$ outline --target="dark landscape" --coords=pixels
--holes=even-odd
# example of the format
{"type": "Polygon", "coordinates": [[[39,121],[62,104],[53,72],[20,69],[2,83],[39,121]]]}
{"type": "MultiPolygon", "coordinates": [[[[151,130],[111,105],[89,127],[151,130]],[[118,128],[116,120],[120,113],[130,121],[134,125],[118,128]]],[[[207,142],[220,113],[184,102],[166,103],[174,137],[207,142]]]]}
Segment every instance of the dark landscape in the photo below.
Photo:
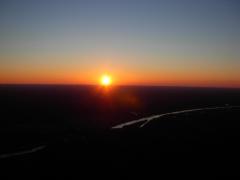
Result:
{"type": "Polygon", "coordinates": [[[155,87],[133,86],[119,86],[106,88],[97,86],[59,85],[0,85],[0,100],[1,114],[0,129],[1,137],[0,162],[5,178],[14,176],[31,178],[40,177],[62,177],[66,178],[92,176],[97,173],[102,177],[108,177],[112,173],[117,173],[121,176],[131,173],[135,178],[150,174],[160,177],[200,177],[225,176],[238,176],[239,163],[240,121],[240,90],[236,88],[204,88],[182,87],[155,87]]]}

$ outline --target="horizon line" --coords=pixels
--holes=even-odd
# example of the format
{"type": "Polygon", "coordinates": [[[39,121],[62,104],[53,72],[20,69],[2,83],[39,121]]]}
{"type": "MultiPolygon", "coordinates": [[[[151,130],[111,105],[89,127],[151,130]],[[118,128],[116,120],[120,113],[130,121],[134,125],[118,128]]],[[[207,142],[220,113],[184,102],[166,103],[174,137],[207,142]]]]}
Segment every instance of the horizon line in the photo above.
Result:
{"type": "MultiPolygon", "coordinates": [[[[186,85],[153,85],[147,84],[143,85],[139,84],[120,84],[116,85],[110,85],[113,87],[163,87],[188,88],[206,88],[223,89],[240,89],[240,87],[238,86],[208,86],[186,85]]],[[[75,83],[0,83],[0,86],[22,86],[20,85],[27,86],[102,86],[98,84],[93,84],[75,83]]]]}

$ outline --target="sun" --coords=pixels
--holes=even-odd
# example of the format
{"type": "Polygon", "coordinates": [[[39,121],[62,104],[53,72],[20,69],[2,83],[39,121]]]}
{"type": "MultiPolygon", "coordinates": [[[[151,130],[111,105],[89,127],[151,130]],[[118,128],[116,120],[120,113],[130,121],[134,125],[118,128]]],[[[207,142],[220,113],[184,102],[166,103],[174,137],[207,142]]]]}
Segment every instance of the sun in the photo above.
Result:
{"type": "Polygon", "coordinates": [[[101,84],[102,85],[106,87],[106,86],[110,86],[112,84],[112,80],[111,76],[107,75],[102,75],[100,82],[101,84]]]}

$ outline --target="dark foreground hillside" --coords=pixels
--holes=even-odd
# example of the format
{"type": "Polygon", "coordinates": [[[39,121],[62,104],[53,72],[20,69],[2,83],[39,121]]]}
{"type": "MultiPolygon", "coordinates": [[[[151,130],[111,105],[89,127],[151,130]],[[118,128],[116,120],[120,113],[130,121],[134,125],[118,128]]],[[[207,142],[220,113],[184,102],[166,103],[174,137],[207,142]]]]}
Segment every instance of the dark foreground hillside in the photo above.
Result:
{"type": "Polygon", "coordinates": [[[240,122],[240,92],[236,89],[173,88],[124,87],[107,92],[95,87],[57,87],[53,86],[29,87],[4,86],[0,88],[1,103],[1,141],[0,168],[2,178],[28,178],[35,179],[44,177],[73,179],[97,176],[112,179],[116,177],[129,176],[133,178],[139,178],[145,176],[149,178],[156,176],[164,179],[174,177],[187,177],[192,179],[222,176],[238,176],[239,163],[240,122]]]}

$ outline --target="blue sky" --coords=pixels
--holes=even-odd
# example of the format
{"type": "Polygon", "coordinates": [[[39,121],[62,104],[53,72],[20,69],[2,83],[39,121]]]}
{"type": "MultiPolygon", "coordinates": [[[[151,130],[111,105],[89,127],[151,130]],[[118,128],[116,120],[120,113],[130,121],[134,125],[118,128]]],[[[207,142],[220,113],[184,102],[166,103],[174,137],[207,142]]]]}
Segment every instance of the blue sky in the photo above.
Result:
{"type": "Polygon", "coordinates": [[[16,73],[16,76],[19,68],[23,71],[44,70],[44,67],[55,67],[64,72],[76,71],[76,66],[79,72],[86,70],[95,69],[99,66],[123,73],[124,68],[129,69],[147,76],[149,72],[154,73],[156,77],[161,76],[160,71],[169,74],[187,76],[187,72],[198,72],[197,76],[209,76],[209,81],[223,76],[234,82],[240,80],[240,76],[238,72],[240,68],[240,2],[236,0],[123,0],[43,0],[39,1],[33,0],[0,0],[0,7],[0,64],[2,71],[6,71],[5,76],[16,73]]]}

